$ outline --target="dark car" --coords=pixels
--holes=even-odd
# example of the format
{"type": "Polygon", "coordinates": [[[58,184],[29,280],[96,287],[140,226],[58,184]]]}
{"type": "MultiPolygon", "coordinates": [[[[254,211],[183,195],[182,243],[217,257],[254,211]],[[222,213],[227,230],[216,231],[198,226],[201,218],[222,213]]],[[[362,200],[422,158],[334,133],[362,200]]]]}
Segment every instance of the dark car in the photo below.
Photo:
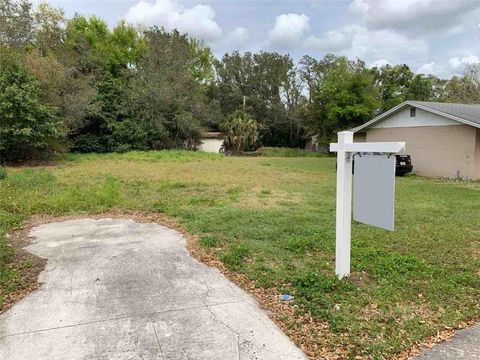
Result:
{"type": "Polygon", "coordinates": [[[408,173],[409,173],[413,170],[413,166],[411,162],[411,158],[410,155],[395,155],[396,157],[396,173],[394,173],[398,176],[403,176],[408,173]]]}
{"type": "MultiPolygon", "coordinates": [[[[413,166],[411,162],[411,158],[410,155],[395,155],[396,159],[395,175],[398,176],[403,176],[408,173],[409,173],[413,170],[413,166]]],[[[353,160],[352,167],[352,174],[354,174],[355,162],[355,160],[353,160]]],[[[337,168],[337,164],[335,168],[336,170],[337,168]]],[[[371,153],[374,154],[378,154],[376,153],[371,153]]]]}

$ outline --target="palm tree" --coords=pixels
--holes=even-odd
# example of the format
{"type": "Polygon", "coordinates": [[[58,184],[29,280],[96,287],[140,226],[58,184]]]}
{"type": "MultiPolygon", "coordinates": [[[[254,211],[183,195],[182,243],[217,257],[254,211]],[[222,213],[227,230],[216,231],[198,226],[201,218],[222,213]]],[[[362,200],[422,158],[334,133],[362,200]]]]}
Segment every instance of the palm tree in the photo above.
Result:
{"type": "Polygon", "coordinates": [[[226,149],[234,154],[240,153],[247,147],[258,141],[258,125],[256,121],[246,113],[240,111],[236,111],[222,124],[221,129],[224,135],[225,145],[226,149]]]}

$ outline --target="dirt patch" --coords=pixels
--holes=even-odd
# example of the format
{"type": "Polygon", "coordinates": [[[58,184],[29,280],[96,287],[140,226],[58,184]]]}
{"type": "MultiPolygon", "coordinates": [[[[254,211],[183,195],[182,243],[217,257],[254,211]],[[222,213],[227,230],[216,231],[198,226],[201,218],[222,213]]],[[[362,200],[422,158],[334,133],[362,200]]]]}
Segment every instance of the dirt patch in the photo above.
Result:
{"type": "Polygon", "coordinates": [[[6,311],[15,303],[31,292],[39,287],[38,278],[39,275],[44,268],[47,260],[29,253],[23,248],[30,244],[28,235],[32,227],[37,226],[33,222],[20,230],[16,231],[9,236],[8,240],[10,244],[14,249],[15,257],[11,266],[18,270],[19,280],[21,287],[18,289],[5,295],[5,300],[2,307],[0,309],[0,314],[6,311]]]}
{"type": "Polygon", "coordinates": [[[348,278],[350,282],[351,282],[356,286],[361,289],[365,287],[373,281],[371,279],[367,272],[364,271],[358,272],[353,271],[348,278]]]}
{"type": "MultiPolygon", "coordinates": [[[[348,351],[348,334],[333,335],[327,323],[314,318],[310,314],[300,311],[294,302],[285,302],[280,300],[278,290],[274,288],[265,289],[257,286],[256,282],[243,275],[229,271],[224,264],[209,253],[199,245],[197,236],[189,233],[175,220],[159,213],[147,213],[135,211],[112,211],[107,213],[93,214],[83,214],[63,216],[37,215],[32,217],[23,228],[12,233],[9,238],[10,243],[15,249],[16,255],[15,266],[18,266],[23,286],[21,289],[6,295],[6,301],[0,313],[5,311],[22,298],[39,287],[38,277],[46,265],[46,260],[28,253],[24,247],[30,244],[29,233],[33,227],[44,224],[84,218],[97,219],[109,218],[130,219],[140,222],[154,222],[174,229],[184,235],[187,240],[187,248],[193,257],[209,266],[216,268],[232,281],[255,297],[258,302],[271,318],[311,360],[334,360],[350,358],[348,351]],[[335,346],[331,346],[331,339],[335,336],[337,340],[335,346]],[[26,261],[30,262],[28,267],[20,265],[26,261]]],[[[452,337],[456,330],[465,328],[474,324],[477,320],[462,323],[455,328],[446,328],[435,335],[394,356],[388,358],[394,360],[405,360],[410,359],[419,354],[423,348],[429,348],[452,337]]],[[[371,281],[367,273],[352,274],[351,281],[361,288],[365,283],[371,281]]],[[[374,304],[368,309],[369,313],[379,311],[374,304]]],[[[355,356],[356,360],[369,358],[362,356],[355,356]]]]}
{"type": "Polygon", "coordinates": [[[276,191],[259,188],[253,188],[253,189],[245,193],[240,194],[238,202],[233,206],[249,209],[271,209],[278,208],[282,206],[291,206],[305,201],[301,193],[292,193],[274,190],[276,191]]]}

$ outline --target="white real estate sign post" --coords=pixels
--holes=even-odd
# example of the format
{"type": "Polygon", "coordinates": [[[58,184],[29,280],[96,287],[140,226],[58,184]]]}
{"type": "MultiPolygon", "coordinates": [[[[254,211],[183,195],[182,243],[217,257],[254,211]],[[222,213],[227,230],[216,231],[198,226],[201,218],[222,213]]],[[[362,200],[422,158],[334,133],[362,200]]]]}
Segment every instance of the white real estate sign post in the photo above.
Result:
{"type": "Polygon", "coordinates": [[[405,142],[393,142],[353,143],[353,132],[348,131],[338,132],[338,143],[334,143],[330,144],[330,152],[337,152],[337,175],[336,198],[336,275],[340,278],[350,275],[351,228],[352,214],[352,168],[353,158],[355,153],[397,153],[405,149],[405,142]]]}

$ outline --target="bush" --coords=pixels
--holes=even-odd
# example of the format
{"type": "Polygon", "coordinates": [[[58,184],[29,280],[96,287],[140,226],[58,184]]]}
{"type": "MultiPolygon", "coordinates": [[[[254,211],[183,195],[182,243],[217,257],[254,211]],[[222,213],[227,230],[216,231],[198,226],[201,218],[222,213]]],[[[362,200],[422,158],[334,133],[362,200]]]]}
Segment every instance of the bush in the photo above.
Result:
{"type": "Polygon", "coordinates": [[[170,143],[164,148],[172,148],[192,150],[197,148],[200,144],[201,129],[198,121],[190,112],[180,111],[174,115],[172,120],[167,122],[165,127],[170,133],[169,137],[170,143]]]}
{"type": "Polygon", "coordinates": [[[73,143],[72,150],[74,151],[86,153],[95,152],[107,152],[106,147],[102,143],[102,138],[98,135],[89,133],[85,133],[77,136],[73,139],[73,143]]]}
{"type": "Polygon", "coordinates": [[[111,127],[112,131],[112,135],[109,137],[110,149],[111,151],[120,152],[126,152],[130,150],[146,150],[148,147],[148,133],[141,122],[137,122],[134,120],[126,119],[126,120],[114,122],[111,127]]]}
{"type": "Polygon", "coordinates": [[[0,180],[5,179],[7,176],[7,172],[5,168],[4,167],[0,167],[0,180]]]}
{"type": "Polygon", "coordinates": [[[1,58],[0,63],[0,135],[1,139],[0,146],[0,156],[3,161],[8,161],[43,156],[53,151],[60,149],[65,134],[55,108],[40,104],[40,86],[37,80],[28,74],[11,59],[1,58]]]}

